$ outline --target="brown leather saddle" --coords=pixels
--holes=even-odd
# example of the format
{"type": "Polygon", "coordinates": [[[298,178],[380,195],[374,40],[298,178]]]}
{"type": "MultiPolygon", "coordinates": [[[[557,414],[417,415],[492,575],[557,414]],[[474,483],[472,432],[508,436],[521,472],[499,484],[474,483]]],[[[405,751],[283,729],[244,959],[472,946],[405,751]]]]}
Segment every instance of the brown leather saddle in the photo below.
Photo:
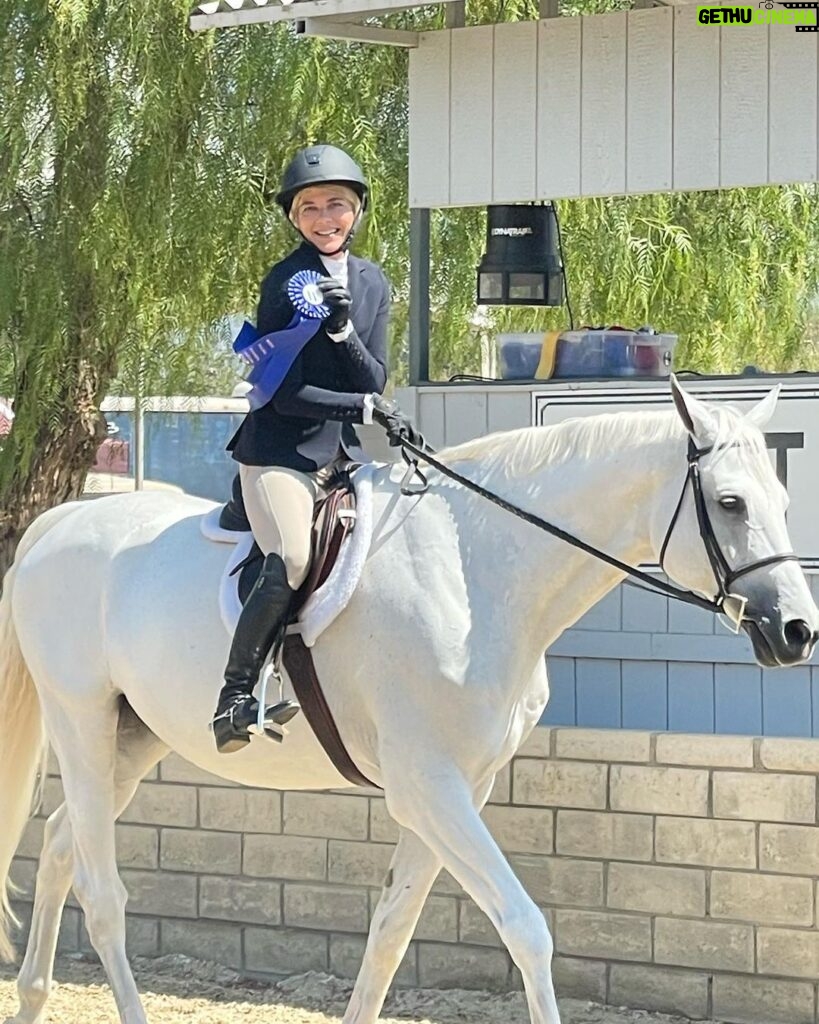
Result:
{"type": "MultiPolygon", "coordinates": [[[[311,539],[312,560],[310,572],[294,598],[290,613],[290,623],[295,622],[300,611],[312,593],[325,583],[336,562],[344,539],[355,526],[356,498],[351,474],[358,464],[351,463],[339,468],[323,488],[325,494],[315,503],[311,539]]],[[[306,718],[326,753],[340,774],[353,784],[369,786],[375,785],[359,771],[345,748],[317,677],[311,651],[304,643],[299,632],[289,632],[284,639],[282,659],[306,718]]],[[[219,522],[222,529],[250,532],[241,492],[238,473],[233,482],[231,499],[222,510],[219,522]]],[[[232,572],[239,573],[239,599],[244,603],[260,572],[264,556],[255,541],[252,550],[232,572]]]]}

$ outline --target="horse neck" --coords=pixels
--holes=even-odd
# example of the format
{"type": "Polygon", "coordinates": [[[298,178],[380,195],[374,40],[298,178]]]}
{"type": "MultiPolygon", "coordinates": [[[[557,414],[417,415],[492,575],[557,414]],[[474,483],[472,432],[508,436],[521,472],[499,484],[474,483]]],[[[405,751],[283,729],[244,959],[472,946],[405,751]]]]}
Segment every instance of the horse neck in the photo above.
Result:
{"type": "MultiPolygon", "coordinates": [[[[639,445],[634,430],[614,429],[594,453],[577,454],[553,463],[547,462],[531,474],[504,475],[502,457],[494,461],[496,468],[486,476],[485,485],[512,503],[564,529],[589,544],[632,565],[658,557],[652,545],[651,524],[682,483],[685,469],[683,433],[674,431],[669,422],[658,432],[656,420],[663,413],[621,415],[644,416],[656,439],[639,445]]],[[[492,520],[495,550],[499,550],[497,528],[509,539],[508,549],[523,554],[523,563],[516,558],[504,582],[506,599],[516,615],[526,622],[533,646],[529,656],[536,657],[623,578],[624,573],[500,510],[492,520]]],[[[495,570],[502,575],[500,563],[495,570]]]]}

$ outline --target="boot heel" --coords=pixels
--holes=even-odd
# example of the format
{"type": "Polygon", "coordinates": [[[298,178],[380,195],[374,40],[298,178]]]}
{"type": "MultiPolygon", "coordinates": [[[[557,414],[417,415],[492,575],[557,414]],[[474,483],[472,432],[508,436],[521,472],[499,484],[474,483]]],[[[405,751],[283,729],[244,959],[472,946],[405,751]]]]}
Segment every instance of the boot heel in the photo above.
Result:
{"type": "Polygon", "coordinates": [[[233,726],[230,720],[226,718],[221,718],[213,723],[214,738],[218,752],[222,754],[228,754],[237,752],[249,744],[250,736],[246,733],[238,732],[233,726]]]}

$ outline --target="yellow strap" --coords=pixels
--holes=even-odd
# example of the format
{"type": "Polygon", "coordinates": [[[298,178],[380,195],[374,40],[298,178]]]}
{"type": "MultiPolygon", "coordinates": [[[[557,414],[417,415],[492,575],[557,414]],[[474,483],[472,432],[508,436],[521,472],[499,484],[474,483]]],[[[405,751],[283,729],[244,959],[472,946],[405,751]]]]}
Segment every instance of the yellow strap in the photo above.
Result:
{"type": "Polygon", "coordinates": [[[540,379],[547,379],[551,378],[554,372],[558,340],[562,332],[558,330],[553,330],[545,333],[544,335],[540,359],[538,366],[535,373],[535,378],[540,379]]]}

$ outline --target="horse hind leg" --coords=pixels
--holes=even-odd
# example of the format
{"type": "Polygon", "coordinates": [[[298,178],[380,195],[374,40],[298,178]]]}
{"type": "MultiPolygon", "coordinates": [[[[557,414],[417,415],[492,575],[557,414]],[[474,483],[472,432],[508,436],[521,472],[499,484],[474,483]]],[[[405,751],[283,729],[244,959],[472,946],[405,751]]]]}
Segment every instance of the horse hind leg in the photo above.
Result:
{"type": "MultiPolygon", "coordinates": [[[[75,873],[75,835],[67,801],[53,813],[47,824],[36,884],[34,909],[26,954],[18,979],[19,1011],[7,1024],[42,1024],[44,1007],[52,986],[52,972],[62,910],[75,873]]],[[[130,802],[142,777],[167,753],[168,747],[156,738],[124,703],[120,711],[116,739],[116,764],[113,789],[114,797],[109,829],[113,830],[113,821],[130,802]]],[[[132,988],[130,995],[134,1009],[122,1005],[122,997],[115,993],[122,1021],[143,1022],[144,1018],[130,971],[125,960],[125,990],[132,988]]],[[[100,929],[91,925],[86,911],[92,942],[100,955],[114,987],[112,972],[121,974],[122,966],[116,963],[116,949],[106,957],[95,943],[94,934],[100,939],[100,929]]],[[[123,920],[121,954],[124,961],[124,924],[123,920]]]]}
{"type": "Polygon", "coordinates": [[[532,1024],[561,1024],[551,974],[553,940],[543,914],[526,892],[481,819],[467,781],[451,766],[432,771],[427,764],[424,774],[407,772],[406,765],[396,765],[394,771],[383,765],[385,791],[392,816],[402,825],[416,833],[490,919],[522,975],[532,1024]]]}
{"type": "Polygon", "coordinates": [[[413,833],[401,828],[398,844],[393,855],[386,881],[373,917],[363,960],[342,1024],[376,1024],[389,986],[408,946],[419,916],[431,887],[440,870],[440,860],[413,833]]]}

